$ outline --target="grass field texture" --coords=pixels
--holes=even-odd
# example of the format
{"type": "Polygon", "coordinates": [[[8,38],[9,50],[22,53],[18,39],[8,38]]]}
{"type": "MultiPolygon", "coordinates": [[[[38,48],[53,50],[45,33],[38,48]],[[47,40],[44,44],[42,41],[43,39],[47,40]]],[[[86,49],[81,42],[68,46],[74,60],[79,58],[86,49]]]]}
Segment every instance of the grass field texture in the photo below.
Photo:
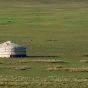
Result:
{"type": "Polygon", "coordinates": [[[0,88],[87,88],[88,86],[88,23],[88,1],[86,0],[0,0],[0,43],[10,40],[11,40],[19,44],[24,44],[27,48],[27,53],[29,57],[25,58],[13,58],[5,59],[7,58],[0,59],[0,88]]]}

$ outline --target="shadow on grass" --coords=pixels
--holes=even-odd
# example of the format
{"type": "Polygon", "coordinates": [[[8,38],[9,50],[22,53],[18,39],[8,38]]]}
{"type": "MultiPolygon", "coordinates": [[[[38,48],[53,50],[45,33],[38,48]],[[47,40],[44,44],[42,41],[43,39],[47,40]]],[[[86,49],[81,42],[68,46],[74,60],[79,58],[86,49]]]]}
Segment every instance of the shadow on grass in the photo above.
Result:
{"type": "Polygon", "coordinates": [[[31,58],[37,57],[35,58],[43,57],[41,58],[46,57],[61,57],[59,56],[26,56],[29,57],[33,57],[31,58]]]}
{"type": "Polygon", "coordinates": [[[87,53],[86,55],[82,55],[82,57],[88,57],[87,53]]]}

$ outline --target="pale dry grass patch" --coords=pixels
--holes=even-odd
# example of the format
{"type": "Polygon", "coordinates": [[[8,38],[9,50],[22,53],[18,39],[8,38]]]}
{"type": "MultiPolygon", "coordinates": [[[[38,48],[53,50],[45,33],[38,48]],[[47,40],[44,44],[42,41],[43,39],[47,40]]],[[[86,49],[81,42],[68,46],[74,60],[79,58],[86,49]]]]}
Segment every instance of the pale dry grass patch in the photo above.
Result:
{"type": "Polygon", "coordinates": [[[80,62],[87,63],[88,63],[88,60],[80,60],[80,62]]]}
{"type": "Polygon", "coordinates": [[[33,59],[35,60],[24,61],[20,61],[20,63],[31,63],[29,62],[36,63],[68,63],[66,61],[62,60],[49,59],[45,60],[47,59],[43,60],[45,59],[33,59]]]}
{"type": "Polygon", "coordinates": [[[68,67],[61,67],[53,66],[55,67],[50,67],[46,69],[49,71],[60,71],[58,70],[63,71],[76,72],[88,72],[88,67],[84,68],[85,67],[80,68],[82,67],[78,68],[68,67]]]}
{"type": "MultiPolygon", "coordinates": [[[[84,83],[86,88],[87,88],[88,79],[81,78],[83,79],[79,78],[81,79],[75,78],[65,77],[51,76],[41,78],[39,77],[29,77],[15,76],[11,76],[10,79],[7,75],[6,77],[4,76],[0,76],[0,88],[28,88],[32,87],[33,88],[46,88],[44,87],[49,88],[47,87],[51,88],[55,87],[53,88],[59,88],[59,87],[62,88],[70,88],[70,86],[74,85],[73,86],[72,88],[78,88],[76,86],[80,85],[81,86],[82,86],[84,83]],[[57,86],[58,84],[58,87],[57,86]]],[[[83,87],[79,87],[81,88],[83,87]]]]}
{"type": "Polygon", "coordinates": [[[19,70],[30,70],[32,68],[28,66],[11,66],[6,68],[9,68],[7,69],[19,70]]]}

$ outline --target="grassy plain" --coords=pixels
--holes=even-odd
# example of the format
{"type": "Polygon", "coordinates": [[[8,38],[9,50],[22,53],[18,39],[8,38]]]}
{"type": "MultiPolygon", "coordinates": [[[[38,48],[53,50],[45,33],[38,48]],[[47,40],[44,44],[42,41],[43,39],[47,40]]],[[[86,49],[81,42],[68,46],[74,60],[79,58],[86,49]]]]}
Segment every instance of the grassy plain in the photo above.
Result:
{"type": "Polygon", "coordinates": [[[52,88],[87,88],[88,86],[88,56],[87,58],[88,52],[88,1],[86,0],[0,0],[0,43],[5,42],[3,41],[11,40],[17,43],[26,45],[27,47],[27,54],[31,57],[23,58],[18,58],[0,59],[0,88],[52,88]]]}

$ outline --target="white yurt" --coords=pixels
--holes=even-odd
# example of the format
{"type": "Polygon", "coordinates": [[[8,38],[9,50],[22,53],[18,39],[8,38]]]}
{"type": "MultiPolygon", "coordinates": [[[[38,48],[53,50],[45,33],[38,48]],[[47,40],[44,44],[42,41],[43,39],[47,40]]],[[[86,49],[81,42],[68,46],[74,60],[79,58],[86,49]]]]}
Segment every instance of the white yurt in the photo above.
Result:
{"type": "Polygon", "coordinates": [[[10,41],[6,41],[8,42],[5,42],[1,44],[0,45],[0,57],[4,57],[2,58],[7,57],[9,58],[10,57],[25,57],[26,55],[26,47],[25,46],[16,44],[10,41]]]}

